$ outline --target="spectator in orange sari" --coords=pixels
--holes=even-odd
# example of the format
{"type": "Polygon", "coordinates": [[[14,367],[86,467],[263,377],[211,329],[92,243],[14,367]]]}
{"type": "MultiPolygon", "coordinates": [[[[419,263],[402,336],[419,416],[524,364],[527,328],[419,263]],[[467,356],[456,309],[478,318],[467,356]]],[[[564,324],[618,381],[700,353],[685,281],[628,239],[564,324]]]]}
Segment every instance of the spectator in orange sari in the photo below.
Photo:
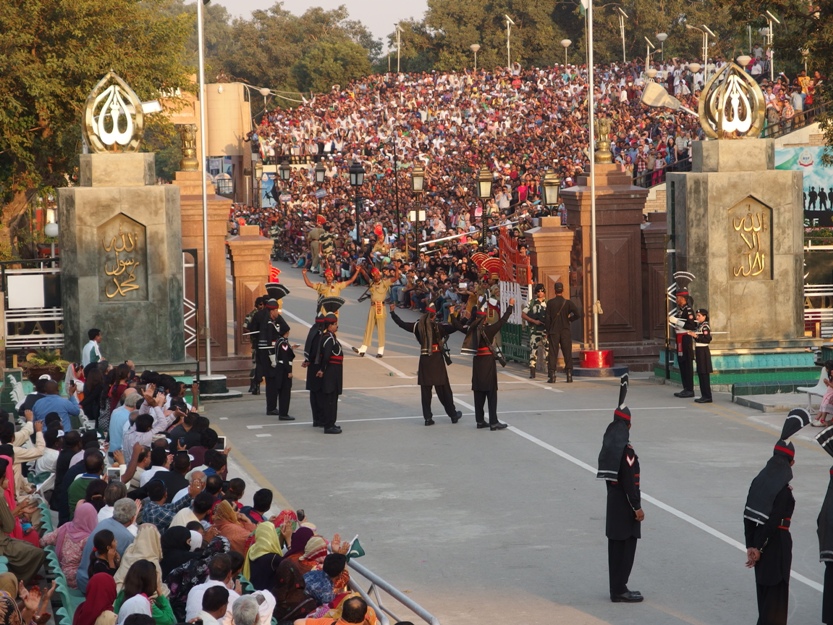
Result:
{"type": "Polygon", "coordinates": [[[237,551],[245,556],[247,551],[246,543],[250,534],[254,531],[256,526],[245,515],[234,510],[229,502],[224,500],[215,507],[213,515],[213,521],[215,526],[221,535],[228,539],[233,551],[237,551]]]}

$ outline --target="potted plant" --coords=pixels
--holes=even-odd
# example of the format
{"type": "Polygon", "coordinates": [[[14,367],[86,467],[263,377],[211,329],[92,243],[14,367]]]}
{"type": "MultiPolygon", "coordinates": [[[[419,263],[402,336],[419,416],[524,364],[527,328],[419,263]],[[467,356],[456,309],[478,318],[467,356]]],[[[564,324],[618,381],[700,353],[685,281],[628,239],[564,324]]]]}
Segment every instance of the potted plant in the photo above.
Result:
{"type": "Polygon", "coordinates": [[[66,371],[69,364],[67,360],[62,360],[60,350],[42,349],[29,353],[24,361],[20,365],[29,380],[34,383],[42,375],[47,374],[54,380],[58,381],[66,371]]]}

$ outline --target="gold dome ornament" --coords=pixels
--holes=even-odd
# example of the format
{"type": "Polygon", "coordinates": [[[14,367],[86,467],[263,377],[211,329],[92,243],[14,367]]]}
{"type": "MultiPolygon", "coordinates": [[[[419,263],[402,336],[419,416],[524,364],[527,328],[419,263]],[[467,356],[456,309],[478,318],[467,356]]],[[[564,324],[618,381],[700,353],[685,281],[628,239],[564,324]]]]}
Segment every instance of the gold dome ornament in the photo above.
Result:
{"type": "Polygon", "coordinates": [[[708,137],[714,139],[758,138],[764,127],[766,105],[763,92],[758,84],[737,64],[729,62],[707,82],[700,97],[698,110],[701,126],[708,137]]]}
{"type": "Polygon", "coordinates": [[[144,107],[137,95],[125,81],[111,70],[93,89],[86,100],[82,128],[84,139],[92,152],[101,153],[118,151],[137,152],[141,143],[144,127],[144,107]]]}

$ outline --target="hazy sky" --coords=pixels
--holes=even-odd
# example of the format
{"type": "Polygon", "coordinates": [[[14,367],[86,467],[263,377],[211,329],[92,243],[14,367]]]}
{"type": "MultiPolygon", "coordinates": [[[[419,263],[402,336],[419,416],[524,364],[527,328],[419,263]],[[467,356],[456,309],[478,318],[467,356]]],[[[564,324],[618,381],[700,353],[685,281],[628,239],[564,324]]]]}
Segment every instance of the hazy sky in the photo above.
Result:
{"type": "MultiPolygon", "coordinates": [[[[400,20],[410,18],[422,18],[427,7],[427,0],[415,0],[405,3],[392,0],[288,0],[284,2],[283,7],[298,16],[311,7],[318,6],[328,9],[333,9],[343,4],[347,6],[351,18],[359,20],[367,26],[378,39],[386,40],[386,36],[394,31],[394,24],[400,20]]],[[[226,7],[232,16],[249,18],[252,10],[259,9],[265,10],[275,5],[274,0],[212,0],[226,7]]]]}

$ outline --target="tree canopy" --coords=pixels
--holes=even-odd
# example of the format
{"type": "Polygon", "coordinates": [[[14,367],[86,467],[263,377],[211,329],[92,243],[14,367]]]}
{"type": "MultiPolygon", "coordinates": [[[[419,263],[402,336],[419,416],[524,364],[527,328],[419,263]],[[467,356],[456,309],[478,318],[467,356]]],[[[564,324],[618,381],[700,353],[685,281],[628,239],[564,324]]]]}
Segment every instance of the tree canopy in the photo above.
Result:
{"type": "Polygon", "coordinates": [[[185,62],[185,43],[195,24],[187,15],[172,16],[165,11],[172,0],[9,0],[0,5],[0,92],[0,194],[3,204],[3,223],[8,224],[22,213],[31,194],[40,186],[65,186],[76,165],[81,148],[81,117],[86,97],[95,84],[111,69],[127,81],[143,100],[156,99],[160,91],[188,86],[190,70],[185,62]]]}

